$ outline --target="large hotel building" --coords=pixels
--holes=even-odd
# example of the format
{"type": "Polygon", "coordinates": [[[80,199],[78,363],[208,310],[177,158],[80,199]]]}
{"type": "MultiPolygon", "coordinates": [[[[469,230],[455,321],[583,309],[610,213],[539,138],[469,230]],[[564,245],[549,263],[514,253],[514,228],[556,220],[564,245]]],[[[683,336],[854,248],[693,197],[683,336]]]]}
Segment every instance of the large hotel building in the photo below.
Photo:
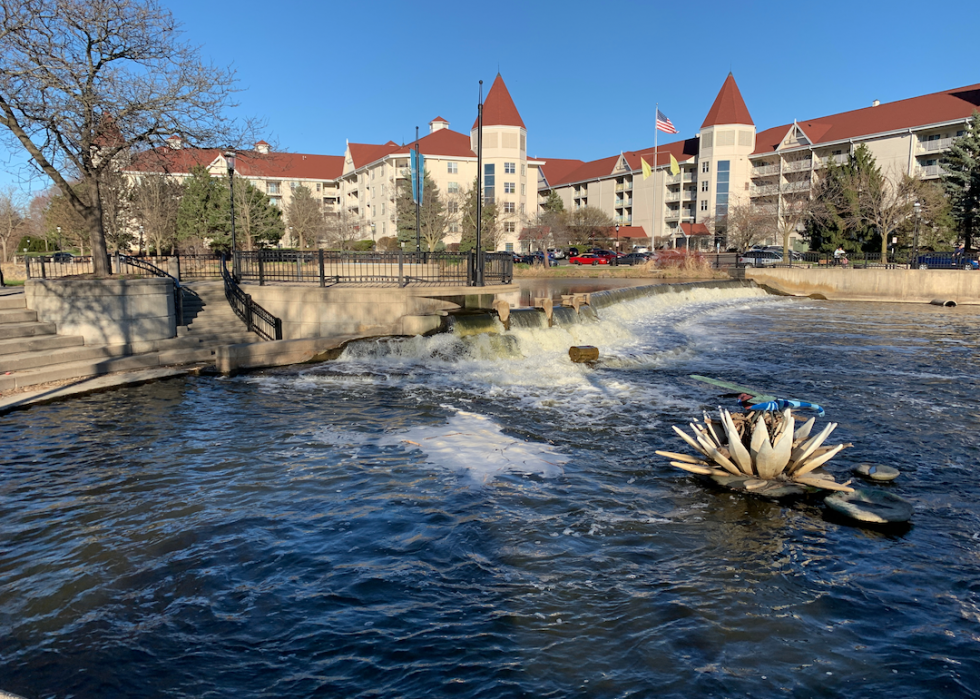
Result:
{"type": "MultiPolygon", "coordinates": [[[[722,221],[729,206],[752,202],[778,212],[789,211],[800,197],[808,197],[830,159],[841,163],[861,144],[866,144],[886,176],[895,180],[905,174],[931,180],[940,177],[943,153],[954,139],[963,134],[972,113],[980,107],[980,84],[969,86],[817,118],[800,120],[758,131],[732,74],[727,76],[695,137],[660,144],[639,150],[629,150],[594,161],[527,157],[528,131],[499,73],[484,101],[483,122],[484,196],[497,202],[500,222],[499,249],[521,250],[520,230],[533,224],[550,192],[558,193],[569,212],[589,205],[605,211],[624,229],[657,245],[715,247],[712,222],[722,221]],[[651,177],[642,177],[643,160],[654,169],[651,177]],[[680,172],[671,173],[671,155],[677,162],[680,172]]],[[[397,235],[396,201],[398,182],[408,176],[409,155],[416,142],[378,144],[348,143],[343,156],[268,153],[262,158],[239,157],[239,172],[281,206],[287,206],[291,190],[303,183],[321,200],[325,214],[347,217],[361,227],[363,239],[397,235]]],[[[430,174],[448,211],[446,243],[459,242],[460,193],[474,187],[477,171],[477,122],[466,135],[449,129],[449,123],[438,117],[429,122],[429,133],[417,141],[430,174]]],[[[164,169],[174,176],[185,176],[193,164],[204,164],[216,175],[226,172],[222,154],[214,149],[182,149],[174,142],[170,156],[153,160],[170,164],[164,169]]],[[[148,171],[137,162],[127,170],[134,174],[148,171]]],[[[268,148],[260,141],[257,152],[268,148]]]]}

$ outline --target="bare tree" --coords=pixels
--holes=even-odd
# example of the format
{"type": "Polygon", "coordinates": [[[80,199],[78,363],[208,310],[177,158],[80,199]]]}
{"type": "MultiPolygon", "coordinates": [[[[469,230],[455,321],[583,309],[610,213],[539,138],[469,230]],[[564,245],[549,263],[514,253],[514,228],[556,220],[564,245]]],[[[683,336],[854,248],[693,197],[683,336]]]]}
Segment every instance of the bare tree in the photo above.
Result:
{"type": "Polygon", "coordinates": [[[341,209],[336,215],[328,218],[324,228],[325,236],[329,245],[336,246],[343,250],[351,249],[355,241],[360,240],[363,236],[364,222],[362,218],[355,216],[345,209],[341,209]]]}
{"type": "Polygon", "coordinates": [[[0,190],[0,262],[8,262],[12,251],[8,248],[10,243],[16,244],[17,238],[24,228],[24,218],[22,208],[18,203],[17,191],[14,187],[10,186],[0,190]]]}
{"type": "Polygon", "coordinates": [[[30,155],[34,169],[51,179],[86,225],[96,274],[109,275],[102,192],[109,170],[118,169],[132,150],[163,145],[167,137],[178,133],[187,145],[233,144],[240,141],[226,115],[234,89],[234,72],[203,63],[197,48],[181,41],[179,24],[154,0],[0,0],[0,124],[10,145],[17,144],[30,155]]]}
{"type": "Polygon", "coordinates": [[[912,214],[916,188],[916,179],[908,175],[893,173],[893,177],[886,177],[878,173],[871,173],[870,177],[865,177],[859,185],[858,196],[858,214],[861,222],[876,229],[881,237],[881,261],[886,262],[888,242],[893,231],[897,230],[912,214]]]}
{"type": "Polygon", "coordinates": [[[324,226],[324,219],[321,206],[312,196],[310,189],[305,186],[298,186],[292,192],[292,198],[286,209],[286,218],[291,231],[298,241],[299,249],[306,249],[308,241],[317,239],[324,226]]]}
{"type": "Polygon", "coordinates": [[[159,253],[168,247],[172,254],[177,246],[177,222],[179,205],[184,188],[168,176],[148,174],[142,176],[138,184],[132,187],[132,214],[134,223],[140,227],[142,234],[140,244],[142,249],[142,237],[159,253]]]}

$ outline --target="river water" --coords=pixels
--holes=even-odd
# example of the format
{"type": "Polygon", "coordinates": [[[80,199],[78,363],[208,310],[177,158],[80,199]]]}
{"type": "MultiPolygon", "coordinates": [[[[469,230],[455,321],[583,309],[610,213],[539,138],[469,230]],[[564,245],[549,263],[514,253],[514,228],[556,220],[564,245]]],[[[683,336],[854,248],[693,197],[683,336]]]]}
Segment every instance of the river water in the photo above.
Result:
{"type": "Polygon", "coordinates": [[[88,396],[0,417],[0,688],[30,697],[775,697],[980,697],[980,506],[978,309],[839,303],[768,296],[756,289],[685,289],[599,308],[599,321],[485,334],[357,343],[335,362],[231,378],[187,378],[88,396]],[[687,450],[669,429],[733,399],[688,378],[691,372],[724,378],[823,405],[839,427],[832,441],[854,442],[828,469],[840,475],[865,459],[897,466],[903,474],[888,489],[914,503],[911,527],[879,532],[826,517],[818,499],[778,504],[720,490],[669,466],[654,449],[687,450]],[[594,368],[568,362],[569,345],[596,344],[603,358],[594,368]]]}

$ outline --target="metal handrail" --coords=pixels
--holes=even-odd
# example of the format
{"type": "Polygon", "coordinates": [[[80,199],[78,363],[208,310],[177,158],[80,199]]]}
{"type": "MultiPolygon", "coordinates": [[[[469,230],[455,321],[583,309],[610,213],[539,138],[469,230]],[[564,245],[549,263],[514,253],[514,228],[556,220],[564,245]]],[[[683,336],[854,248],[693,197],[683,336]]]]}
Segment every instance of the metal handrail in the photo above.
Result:
{"type": "Polygon", "coordinates": [[[173,290],[176,318],[176,325],[181,326],[184,324],[183,301],[183,295],[180,283],[178,279],[153,264],[138,258],[123,254],[117,251],[116,253],[117,261],[117,267],[121,269],[121,264],[124,263],[150,273],[155,276],[165,278],[170,278],[173,282],[173,290]]]}
{"type": "Polygon", "coordinates": [[[282,321],[252,300],[251,296],[245,293],[233,278],[229,272],[226,264],[227,258],[223,255],[221,259],[221,269],[226,298],[237,316],[246,324],[248,330],[267,340],[282,340],[282,321]]]}

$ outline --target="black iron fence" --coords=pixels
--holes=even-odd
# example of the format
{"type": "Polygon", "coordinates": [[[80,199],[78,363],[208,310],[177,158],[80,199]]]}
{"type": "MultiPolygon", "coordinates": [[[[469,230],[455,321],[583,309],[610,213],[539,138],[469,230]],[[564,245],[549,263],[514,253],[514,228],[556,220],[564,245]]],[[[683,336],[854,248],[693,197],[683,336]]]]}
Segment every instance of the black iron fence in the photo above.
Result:
{"type": "MultiPolygon", "coordinates": [[[[304,251],[263,250],[236,253],[235,272],[239,280],[258,284],[279,283],[314,284],[322,287],[347,284],[393,287],[439,285],[473,286],[477,284],[476,274],[477,256],[473,253],[379,252],[344,252],[317,250],[304,251]]],[[[509,253],[483,253],[483,282],[488,285],[509,284],[513,277],[513,256],[509,253]]]]}
{"type": "Polygon", "coordinates": [[[244,292],[226,268],[225,258],[221,258],[220,269],[224,284],[225,296],[235,313],[246,325],[249,331],[254,332],[266,340],[282,340],[282,321],[252,300],[251,296],[244,292]]]}
{"type": "Polygon", "coordinates": [[[61,278],[94,273],[94,266],[91,256],[24,256],[27,279],[38,279],[61,278]]]}

